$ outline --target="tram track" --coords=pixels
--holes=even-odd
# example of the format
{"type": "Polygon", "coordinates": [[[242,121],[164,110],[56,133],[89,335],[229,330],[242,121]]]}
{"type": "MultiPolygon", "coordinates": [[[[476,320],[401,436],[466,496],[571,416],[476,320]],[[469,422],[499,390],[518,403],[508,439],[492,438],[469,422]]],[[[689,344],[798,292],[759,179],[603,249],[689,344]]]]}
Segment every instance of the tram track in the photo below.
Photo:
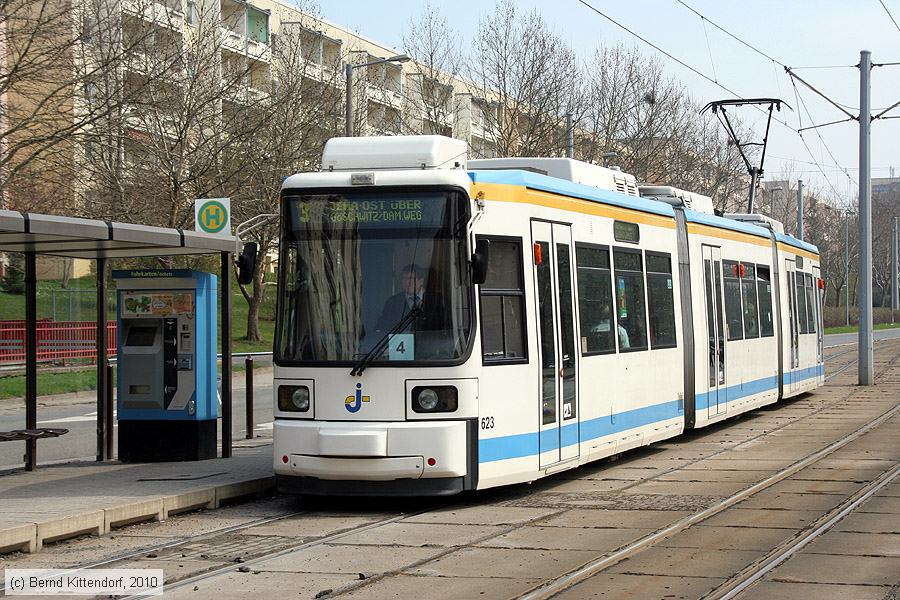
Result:
{"type": "MultiPolygon", "coordinates": [[[[758,493],[763,491],[813,465],[819,461],[880,426],[900,412],[900,403],[896,405],[847,435],[770,476],[700,511],[687,516],[667,526],[563,575],[521,596],[519,600],[543,600],[548,599],[673,536],[690,527],[700,524],[758,493]]],[[[825,524],[813,529],[813,535],[803,536],[780,552],[773,552],[771,559],[756,567],[745,577],[736,578],[734,588],[741,585],[745,587],[788,558],[827,528],[876,492],[893,481],[900,473],[900,465],[895,465],[876,480],[864,487],[865,493],[855,500],[846,502],[826,514],[825,524]]],[[[722,595],[709,598],[731,597],[722,595]]]]}
{"type": "MultiPolygon", "coordinates": [[[[523,597],[530,598],[547,598],[594,574],[594,569],[602,570],[688,527],[711,517],[752,495],[790,476],[810,464],[845,445],[876,426],[900,410],[900,405],[871,421],[860,429],[753,486],[699,513],[690,516],[591,563],[578,572],[585,575],[568,574],[559,580],[567,582],[563,589],[541,587],[523,597]]],[[[175,590],[240,570],[249,570],[267,561],[312,547],[341,542],[343,538],[391,524],[411,517],[454,506],[457,501],[444,501],[421,510],[394,515],[365,524],[346,528],[316,538],[297,541],[286,537],[282,546],[274,550],[248,554],[238,565],[232,560],[221,560],[219,566],[168,581],[166,590],[175,590]]],[[[165,554],[177,560],[178,550],[200,542],[208,542],[212,547],[218,542],[226,543],[233,534],[245,533],[255,528],[317,512],[315,509],[286,512],[146,547],[112,558],[83,564],[72,568],[76,570],[120,565],[138,559],[142,566],[149,567],[153,562],[141,560],[151,554],[166,558],[165,554]]],[[[707,460],[777,432],[786,427],[830,409],[847,399],[841,396],[803,414],[717,450],[622,487],[616,492],[623,492],[636,485],[654,480],[703,460],[707,460]]],[[[335,590],[331,597],[364,587],[385,577],[390,577],[392,573],[375,574],[365,581],[356,582],[346,589],[335,590]]],[[[475,543],[479,543],[525,526],[539,524],[539,519],[506,528],[475,543]]],[[[449,547],[446,551],[421,562],[427,563],[447,553],[457,551],[459,547],[449,547]]],[[[841,352],[828,358],[849,354],[855,350],[841,352]]],[[[501,489],[497,494],[502,497],[506,495],[501,489]]]]}

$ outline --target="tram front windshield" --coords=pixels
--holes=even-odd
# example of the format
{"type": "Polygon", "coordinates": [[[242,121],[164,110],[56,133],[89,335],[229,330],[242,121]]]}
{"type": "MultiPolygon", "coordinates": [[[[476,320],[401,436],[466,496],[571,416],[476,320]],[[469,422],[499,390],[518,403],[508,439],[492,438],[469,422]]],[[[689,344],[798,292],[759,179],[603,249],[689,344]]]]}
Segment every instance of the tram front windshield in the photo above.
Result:
{"type": "Polygon", "coordinates": [[[343,190],[322,193],[283,196],[283,227],[280,252],[278,314],[275,350],[279,364],[323,363],[353,363],[367,357],[373,366],[413,361],[418,362],[452,361],[464,357],[471,332],[471,288],[466,253],[467,198],[459,191],[367,191],[343,190]]]}

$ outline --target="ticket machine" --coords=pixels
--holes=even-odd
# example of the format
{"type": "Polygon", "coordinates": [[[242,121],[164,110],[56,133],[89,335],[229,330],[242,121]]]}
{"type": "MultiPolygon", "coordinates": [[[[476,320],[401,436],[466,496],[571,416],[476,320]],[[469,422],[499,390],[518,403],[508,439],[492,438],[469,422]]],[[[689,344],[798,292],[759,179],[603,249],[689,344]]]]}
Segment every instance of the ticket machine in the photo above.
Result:
{"type": "Polygon", "coordinates": [[[118,361],[117,365],[118,457],[126,462],[186,461],[214,458],[216,454],[218,405],[217,385],[217,278],[210,273],[188,270],[129,270],[112,272],[117,286],[118,361]]]}

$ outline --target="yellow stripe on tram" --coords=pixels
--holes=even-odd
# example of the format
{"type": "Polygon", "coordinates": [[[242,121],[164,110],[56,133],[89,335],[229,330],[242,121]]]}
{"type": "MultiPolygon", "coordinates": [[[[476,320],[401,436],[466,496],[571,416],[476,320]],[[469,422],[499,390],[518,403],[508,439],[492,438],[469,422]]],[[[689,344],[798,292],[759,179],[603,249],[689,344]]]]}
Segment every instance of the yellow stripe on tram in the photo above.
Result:
{"type": "Polygon", "coordinates": [[[531,189],[522,186],[506,184],[480,183],[474,183],[471,192],[473,197],[481,193],[486,201],[492,201],[521,203],[585,214],[623,220],[671,229],[675,229],[675,222],[673,218],[621,207],[605,204],[596,201],[577,198],[531,189]]]}

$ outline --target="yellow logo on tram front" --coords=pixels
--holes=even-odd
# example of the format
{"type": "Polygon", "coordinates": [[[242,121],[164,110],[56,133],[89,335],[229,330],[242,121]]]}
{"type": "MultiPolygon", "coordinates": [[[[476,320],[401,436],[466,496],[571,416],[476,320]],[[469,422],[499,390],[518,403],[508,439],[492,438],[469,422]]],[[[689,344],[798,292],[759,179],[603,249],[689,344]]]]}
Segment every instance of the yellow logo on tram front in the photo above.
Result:
{"type": "Polygon", "coordinates": [[[228,216],[226,208],[221,202],[213,200],[205,203],[200,209],[197,216],[197,221],[200,227],[204,232],[211,233],[218,233],[224,228],[228,220],[228,216]]]}

